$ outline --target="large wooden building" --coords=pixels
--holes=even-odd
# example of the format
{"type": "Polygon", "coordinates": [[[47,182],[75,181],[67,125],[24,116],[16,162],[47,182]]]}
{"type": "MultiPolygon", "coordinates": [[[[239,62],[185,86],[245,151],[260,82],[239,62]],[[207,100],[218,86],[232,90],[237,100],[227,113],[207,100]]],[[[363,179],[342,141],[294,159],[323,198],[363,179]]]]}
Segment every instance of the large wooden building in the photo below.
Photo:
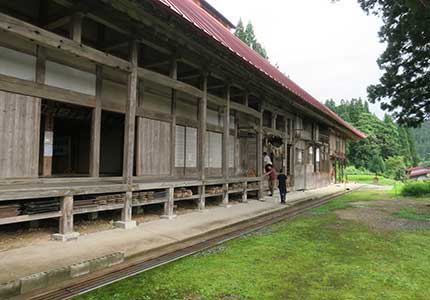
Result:
{"type": "Polygon", "coordinates": [[[291,188],[297,190],[312,189],[330,184],[344,163],[346,139],[355,140],[366,137],[324,106],[235,37],[231,32],[232,24],[204,0],[15,0],[0,2],[0,225],[52,218],[60,218],[59,238],[66,239],[77,236],[73,230],[73,215],[112,210],[122,211],[120,226],[124,228],[134,227],[133,207],[162,203],[166,218],[174,217],[174,204],[178,201],[195,201],[197,209],[204,210],[206,201],[217,199],[226,206],[230,197],[238,197],[246,203],[248,196],[264,197],[262,151],[270,152],[276,169],[283,169],[290,177],[291,188]]]}

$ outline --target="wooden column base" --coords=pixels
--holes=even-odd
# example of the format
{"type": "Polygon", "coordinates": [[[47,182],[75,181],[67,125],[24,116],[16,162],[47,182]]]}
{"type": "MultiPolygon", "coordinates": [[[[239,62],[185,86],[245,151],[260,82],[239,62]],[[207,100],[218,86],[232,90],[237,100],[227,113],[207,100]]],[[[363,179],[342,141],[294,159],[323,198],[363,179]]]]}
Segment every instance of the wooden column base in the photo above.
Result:
{"type": "Polygon", "coordinates": [[[205,195],[206,191],[205,186],[201,186],[200,188],[199,186],[199,192],[200,196],[198,204],[198,207],[199,211],[204,212],[208,210],[206,210],[205,201],[205,195]]]}
{"type": "Polygon", "coordinates": [[[61,199],[61,204],[60,202],[62,215],[60,218],[59,234],[55,234],[51,237],[55,240],[61,241],[63,242],[76,239],[79,237],[79,233],[73,231],[74,224],[73,213],[74,200],[73,196],[66,196],[61,199]]]}
{"type": "Polygon", "coordinates": [[[132,220],[132,192],[126,192],[124,202],[124,207],[122,211],[121,221],[117,222],[115,222],[114,226],[118,228],[127,230],[130,229],[137,227],[137,222],[132,220]]]}
{"type": "Polygon", "coordinates": [[[162,219],[166,219],[170,220],[176,218],[176,216],[174,213],[174,188],[172,187],[170,187],[168,193],[168,200],[164,205],[164,215],[161,216],[162,219]]]}
{"type": "Polygon", "coordinates": [[[246,181],[243,185],[242,201],[242,203],[248,203],[247,187],[247,183],[246,181]]]}

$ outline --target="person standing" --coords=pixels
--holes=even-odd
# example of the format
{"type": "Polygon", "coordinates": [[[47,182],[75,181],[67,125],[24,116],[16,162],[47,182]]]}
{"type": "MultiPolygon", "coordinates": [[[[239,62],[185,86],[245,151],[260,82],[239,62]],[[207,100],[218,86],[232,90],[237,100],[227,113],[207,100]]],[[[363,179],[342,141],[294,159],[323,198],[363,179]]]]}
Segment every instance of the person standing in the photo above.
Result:
{"type": "Polygon", "coordinates": [[[268,165],[273,165],[272,161],[270,157],[267,152],[263,152],[264,162],[263,160],[264,166],[264,168],[267,168],[268,165]]]}
{"type": "Polygon", "coordinates": [[[282,169],[281,169],[278,176],[277,175],[278,182],[278,186],[280,193],[281,200],[281,204],[286,204],[287,185],[287,178],[282,169]]]}
{"type": "Polygon", "coordinates": [[[274,193],[274,190],[277,178],[277,174],[275,168],[271,165],[267,165],[267,173],[264,175],[268,176],[269,190],[269,196],[271,196],[272,197],[274,193]]]}

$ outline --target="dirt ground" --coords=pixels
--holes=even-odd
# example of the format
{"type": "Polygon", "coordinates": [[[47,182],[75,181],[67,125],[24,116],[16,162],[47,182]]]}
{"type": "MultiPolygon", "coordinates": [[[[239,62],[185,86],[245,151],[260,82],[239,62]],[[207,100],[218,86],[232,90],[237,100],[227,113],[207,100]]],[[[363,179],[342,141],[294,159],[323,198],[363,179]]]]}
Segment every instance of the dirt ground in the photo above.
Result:
{"type": "MultiPolygon", "coordinates": [[[[46,220],[32,223],[24,223],[2,226],[0,233],[0,252],[42,243],[50,240],[52,235],[58,231],[58,221],[54,220],[46,220]]],[[[114,222],[120,219],[120,211],[115,212],[107,212],[99,213],[97,219],[91,220],[88,215],[75,216],[75,230],[82,235],[86,235],[92,233],[114,229],[114,222]]],[[[139,223],[144,223],[159,220],[163,212],[163,205],[151,205],[143,208],[143,212],[138,213],[134,212],[133,220],[139,223]]],[[[191,201],[177,202],[175,212],[178,216],[194,212],[196,209],[196,204],[191,201]]],[[[220,201],[208,201],[206,206],[207,210],[216,207],[220,204],[220,201]]],[[[230,203],[232,206],[240,202],[233,199],[230,203]]]]}
{"type": "Polygon", "coordinates": [[[430,201],[404,200],[389,200],[387,201],[367,201],[351,203],[352,208],[343,209],[335,211],[336,214],[340,219],[356,221],[366,225],[371,229],[379,231],[409,230],[430,229],[430,221],[421,221],[410,219],[403,219],[394,215],[402,209],[405,208],[415,208],[421,211],[430,212],[430,201]]]}

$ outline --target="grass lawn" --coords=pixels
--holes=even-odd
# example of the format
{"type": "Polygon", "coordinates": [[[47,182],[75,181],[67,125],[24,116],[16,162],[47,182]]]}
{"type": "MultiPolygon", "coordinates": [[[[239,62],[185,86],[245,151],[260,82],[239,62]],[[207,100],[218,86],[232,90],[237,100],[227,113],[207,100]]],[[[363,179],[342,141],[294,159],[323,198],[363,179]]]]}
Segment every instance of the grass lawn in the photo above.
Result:
{"type": "Polygon", "coordinates": [[[360,191],[340,197],[328,204],[294,220],[278,224],[261,232],[222,245],[205,253],[183,259],[175,263],[152,270],[143,274],[90,293],[76,299],[113,300],[225,300],[250,299],[257,300],[273,299],[286,300],[290,299],[307,300],[333,299],[334,300],[351,299],[430,300],[430,230],[380,232],[368,229],[366,225],[337,218],[334,210],[350,207],[350,203],[356,201],[389,200],[397,198],[392,192],[380,191],[360,191]]]}
{"type": "MultiPolygon", "coordinates": [[[[347,177],[349,182],[353,182],[365,184],[374,184],[373,181],[375,177],[375,175],[348,175],[347,177]]],[[[379,180],[378,185],[387,186],[393,186],[402,185],[402,182],[394,180],[395,179],[386,178],[382,176],[378,176],[379,180]]]]}

